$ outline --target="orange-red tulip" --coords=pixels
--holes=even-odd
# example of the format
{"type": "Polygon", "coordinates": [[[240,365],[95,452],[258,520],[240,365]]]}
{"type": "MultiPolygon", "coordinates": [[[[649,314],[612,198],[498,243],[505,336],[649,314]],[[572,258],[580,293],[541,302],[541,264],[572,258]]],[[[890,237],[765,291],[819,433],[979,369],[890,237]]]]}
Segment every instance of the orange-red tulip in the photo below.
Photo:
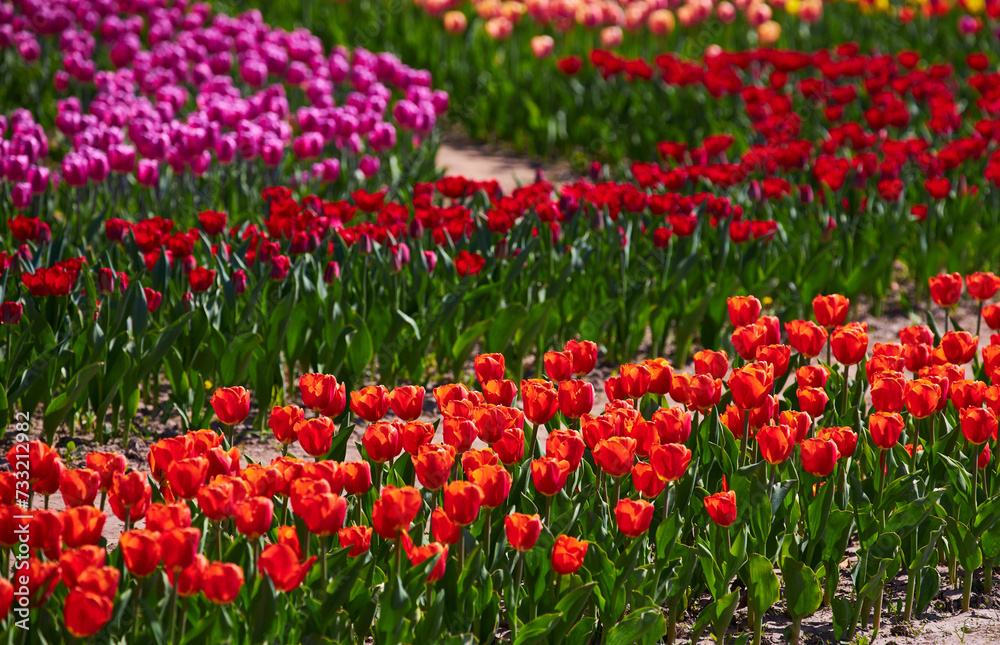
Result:
{"type": "Polygon", "coordinates": [[[568,351],[548,351],[543,356],[543,362],[546,373],[551,380],[558,383],[569,380],[573,374],[573,354],[568,351]]]}
{"type": "Polygon", "coordinates": [[[422,486],[430,490],[440,490],[448,480],[455,457],[455,451],[451,446],[435,444],[429,444],[422,447],[413,459],[413,463],[416,475],[422,486]]]}
{"type": "Polygon", "coordinates": [[[334,535],[343,527],[347,512],[346,502],[343,498],[332,493],[322,493],[320,494],[303,497],[299,503],[300,515],[309,531],[315,535],[324,536],[334,535]]]}
{"type": "Polygon", "coordinates": [[[429,444],[433,439],[435,432],[434,426],[428,422],[416,421],[412,421],[405,424],[399,433],[402,446],[405,451],[411,455],[416,455],[422,446],[429,444]]]}
{"type": "Polygon", "coordinates": [[[708,514],[713,521],[720,526],[725,527],[731,526],[736,520],[738,511],[736,496],[734,491],[728,490],[725,479],[723,477],[723,490],[719,492],[705,497],[704,502],[705,507],[708,514]]]}
{"type": "Polygon", "coordinates": [[[619,501],[614,511],[617,525],[620,532],[630,538],[636,538],[644,534],[648,529],[653,515],[654,505],[644,500],[633,500],[625,498],[619,501]]]}
{"type": "Polygon", "coordinates": [[[581,433],[568,429],[560,428],[550,433],[546,440],[546,456],[568,462],[570,466],[570,471],[575,471],[582,459],[585,449],[584,439],[581,433]]]}
{"type": "Polygon", "coordinates": [[[788,369],[789,365],[791,349],[788,345],[776,345],[759,346],[756,351],[756,360],[772,366],[775,379],[785,375],[788,369]]]}
{"type": "Polygon", "coordinates": [[[104,548],[94,545],[88,545],[81,548],[64,550],[59,557],[59,567],[61,578],[67,588],[76,587],[81,574],[88,569],[99,567],[105,564],[107,553],[104,548]]]}
{"type": "Polygon", "coordinates": [[[598,466],[609,475],[616,478],[624,476],[630,472],[633,464],[636,446],[635,440],[627,437],[612,437],[597,444],[593,450],[593,457],[598,466]]]}
{"type": "Polygon", "coordinates": [[[686,472],[692,458],[691,450],[681,444],[667,444],[654,446],[650,456],[650,463],[658,478],[665,482],[673,482],[682,478],[686,472]]]}
{"type": "Polygon", "coordinates": [[[633,485],[638,493],[644,497],[654,499],[662,492],[666,485],[665,481],[659,478],[654,468],[650,463],[642,462],[637,462],[632,469],[632,479],[633,485]]]}
{"type": "Polygon", "coordinates": [[[995,331],[1000,329],[1000,303],[996,303],[983,307],[982,316],[983,320],[990,329],[995,331]]]}
{"type": "Polygon", "coordinates": [[[89,469],[64,469],[60,475],[59,489],[65,505],[68,507],[92,505],[99,489],[101,480],[100,476],[96,471],[89,469]]]}
{"type": "Polygon", "coordinates": [[[840,455],[837,445],[834,441],[822,438],[812,438],[804,440],[801,444],[801,459],[804,469],[811,474],[818,477],[825,477],[832,472],[840,455]]]}
{"type": "Polygon", "coordinates": [[[693,356],[696,374],[706,374],[718,379],[724,378],[729,369],[729,361],[727,353],[723,350],[713,351],[714,350],[702,349],[693,356]]]}
{"type": "Polygon", "coordinates": [[[659,444],[659,437],[654,423],[646,420],[641,417],[637,417],[630,426],[622,425],[626,435],[635,441],[635,454],[641,458],[648,458],[651,450],[655,445],[659,444]]]}
{"type": "Polygon", "coordinates": [[[929,278],[929,287],[933,301],[940,306],[945,307],[950,307],[956,305],[961,297],[963,283],[961,275],[957,272],[949,274],[941,274],[929,278]]]}
{"type": "Polygon", "coordinates": [[[485,465],[469,473],[469,480],[479,486],[483,492],[482,506],[489,509],[497,508],[507,500],[513,481],[510,473],[500,465],[485,465]]]}
{"type": "Polygon", "coordinates": [[[734,331],[731,337],[731,341],[738,355],[745,360],[750,361],[754,360],[757,352],[758,348],[768,345],[768,328],[761,322],[755,322],[750,324],[738,327],[734,331]]]}
{"type": "Polygon", "coordinates": [[[202,592],[207,599],[216,605],[224,605],[232,603],[238,595],[244,583],[244,572],[238,565],[228,562],[213,562],[205,570],[202,577],[202,592]]]}
{"type": "Polygon", "coordinates": [[[564,349],[572,354],[573,360],[573,373],[577,376],[584,376],[590,373],[594,368],[596,364],[598,348],[595,342],[585,340],[581,341],[571,340],[566,343],[564,349]]]}
{"type": "Polygon", "coordinates": [[[392,390],[389,396],[389,400],[391,408],[397,417],[405,421],[414,421],[422,414],[425,395],[425,391],[423,387],[410,385],[408,386],[398,386],[392,390]]]}
{"type": "Polygon", "coordinates": [[[0,578],[0,620],[5,620],[9,614],[13,604],[14,594],[13,586],[7,578],[0,578]]]}
{"type": "Polygon", "coordinates": [[[446,384],[438,387],[433,390],[433,394],[439,410],[443,412],[448,408],[450,403],[457,401],[463,401],[468,399],[470,395],[469,391],[463,384],[446,384]]]}
{"type": "Polygon", "coordinates": [[[346,406],[346,388],[344,384],[339,383],[333,375],[310,373],[300,377],[299,386],[304,405],[308,408],[325,416],[332,418],[339,416],[344,410],[346,406]]]}
{"type": "Polygon", "coordinates": [[[532,481],[536,490],[543,495],[550,496],[558,494],[564,488],[570,469],[570,463],[549,457],[543,457],[532,461],[530,466],[532,481]]]}
{"type": "Polygon", "coordinates": [[[508,406],[512,405],[513,401],[517,394],[517,387],[514,381],[510,380],[494,380],[483,384],[482,389],[483,398],[491,405],[508,406]]]}
{"type": "Polygon", "coordinates": [[[899,372],[883,372],[875,377],[871,391],[872,407],[879,412],[900,412],[904,405],[904,394],[906,390],[906,378],[899,372]]]}
{"type": "Polygon", "coordinates": [[[372,527],[362,526],[343,527],[337,532],[341,548],[352,547],[347,556],[354,558],[361,555],[367,551],[370,547],[372,535],[372,527]]]}
{"type": "Polygon", "coordinates": [[[829,337],[833,354],[837,361],[844,365],[853,365],[863,361],[867,352],[869,340],[866,323],[850,323],[843,326],[838,326],[829,337]]]}
{"type": "Polygon", "coordinates": [[[804,356],[811,358],[818,356],[826,343],[828,333],[825,328],[819,326],[811,321],[794,320],[784,325],[788,336],[791,347],[804,356]]]}
{"type": "Polygon", "coordinates": [[[823,365],[808,365],[800,367],[796,371],[796,381],[800,388],[812,387],[821,388],[825,387],[827,381],[829,376],[829,372],[823,365]]]}
{"type": "Polygon", "coordinates": [[[61,515],[62,523],[62,536],[65,543],[68,547],[73,548],[97,544],[100,539],[106,519],[105,513],[92,506],[79,506],[66,509],[61,515]]]}
{"type": "Polygon", "coordinates": [[[613,374],[604,380],[604,388],[607,398],[611,401],[623,400],[628,398],[628,394],[624,390],[621,377],[613,374]]]}
{"type": "Polygon", "coordinates": [[[585,415],[581,417],[582,435],[587,446],[592,449],[599,442],[603,440],[617,435],[619,430],[619,423],[614,416],[607,414],[597,416],[585,415]]]}
{"type": "Polygon", "coordinates": [[[755,296],[735,296],[727,299],[727,304],[730,321],[734,328],[751,324],[759,318],[762,307],[760,301],[755,296]]]}
{"type": "Polygon", "coordinates": [[[935,412],[941,400],[942,394],[940,387],[935,383],[927,379],[917,379],[907,383],[904,394],[904,400],[907,410],[916,418],[926,418],[935,412]]]}
{"type": "Polygon", "coordinates": [[[209,462],[205,457],[192,457],[194,458],[181,459],[172,463],[167,472],[167,480],[173,493],[181,499],[191,499],[195,497],[207,478],[209,462]]]}
{"type": "Polygon", "coordinates": [[[648,388],[649,393],[660,395],[668,395],[672,387],[673,377],[673,370],[669,362],[662,358],[654,358],[643,361],[643,364],[649,369],[650,375],[650,382],[648,388]]]}
{"type": "Polygon", "coordinates": [[[525,437],[522,429],[514,427],[505,429],[500,440],[496,442],[492,445],[493,450],[496,452],[501,463],[505,465],[511,465],[518,462],[523,458],[525,449],[525,437]]]}
{"type": "Polygon", "coordinates": [[[330,451],[335,428],[333,421],[328,417],[322,416],[305,421],[298,429],[298,441],[306,453],[315,458],[323,457],[330,451]]]}
{"type": "Polygon", "coordinates": [[[294,405],[289,405],[284,407],[278,406],[273,407],[268,419],[268,426],[272,431],[277,441],[283,445],[287,445],[293,443],[297,440],[297,430],[305,421],[304,410],[294,405]]]}
{"type": "Polygon", "coordinates": [[[574,420],[585,414],[589,414],[593,406],[594,400],[594,389],[590,382],[579,380],[566,380],[559,383],[558,396],[560,409],[565,416],[574,420]]]}
{"type": "Polygon", "coordinates": [[[119,543],[125,564],[129,571],[138,578],[145,578],[155,571],[160,561],[160,555],[159,534],[153,531],[133,529],[125,532],[120,536],[119,543]]]}
{"type": "Polygon", "coordinates": [[[273,520],[273,503],[270,498],[260,497],[249,497],[234,505],[234,516],[237,530],[251,540],[255,540],[269,531],[273,520]]]}
{"type": "Polygon", "coordinates": [[[951,381],[950,386],[950,397],[956,409],[960,410],[971,407],[981,407],[984,403],[986,398],[987,388],[986,384],[980,381],[964,380],[951,381]]]}
{"type": "Polygon", "coordinates": [[[422,500],[418,490],[409,486],[398,488],[387,486],[382,489],[380,498],[374,502],[372,513],[372,524],[374,529],[381,537],[391,540],[397,538],[399,531],[407,531],[411,523],[421,508],[422,500]]]}
{"type": "Polygon", "coordinates": [[[832,440],[837,446],[839,454],[839,458],[844,459],[854,454],[858,439],[858,435],[848,427],[829,427],[817,429],[817,437],[832,440]]]}
{"type": "Polygon", "coordinates": [[[183,501],[169,504],[151,504],[146,517],[146,530],[158,532],[167,531],[177,528],[185,528],[191,526],[191,510],[183,501]]]}
{"type": "Polygon", "coordinates": [[[982,302],[991,299],[1000,289],[1000,278],[991,272],[978,272],[965,276],[965,285],[971,297],[978,301],[982,302]]]}
{"type": "Polygon", "coordinates": [[[467,452],[462,455],[461,462],[462,468],[468,479],[471,472],[487,465],[495,465],[500,462],[496,454],[492,449],[487,447],[482,449],[474,449],[467,452]]]}
{"type": "Polygon", "coordinates": [[[998,431],[998,420],[992,411],[984,408],[968,408],[961,411],[960,418],[962,434],[968,442],[977,445],[987,442],[991,437],[995,439],[998,431]]]}
{"type": "Polygon", "coordinates": [[[249,414],[250,398],[250,392],[242,387],[217,388],[210,401],[216,415],[223,424],[230,425],[235,425],[244,421],[249,414]]]}
{"type": "Polygon", "coordinates": [[[505,534],[512,548],[521,552],[527,552],[533,548],[542,530],[542,523],[539,514],[529,515],[515,512],[505,517],[505,534]]]}
{"type": "Polygon", "coordinates": [[[199,490],[197,500],[199,507],[204,515],[211,521],[221,521],[233,516],[234,491],[232,483],[225,481],[213,481],[199,490]]]}
{"type": "Polygon", "coordinates": [[[653,413],[652,420],[656,427],[660,443],[685,443],[691,434],[692,426],[692,414],[679,407],[671,407],[669,408],[661,408],[653,413]]]}
{"type": "Polygon", "coordinates": [[[114,452],[91,452],[86,455],[86,467],[98,473],[100,479],[99,486],[99,490],[103,492],[108,492],[111,488],[116,474],[120,475],[124,475],[127,466],[127,462],[124,455],[114,452]]]}
{"type": "Polygon", "coordinates": [[[396,458],[403,451],[399,432],[396,426],[391,423],[381,421],[369,425],[362,438],[362,443],[370,459],[375,462],[381,464],[396,458]]]}
{"type": "Polygon", "coordinates": [[[402,539],[405,551],[412,566],[416,566],[431,558],[440,555],[428,575],[426,582],[433,583],[441,579],[446,571],[446,567],[449,547],[438,542],[433,542],[427,545],[418,547],[414,545],[408,535],[404,533],[402,539]]]}
{"type": "Polygon", "coordinates": [[[833,294],[828,296],[818,295],[812,300],[813,311],[818,323],[822,326],[828,328],[832,328],[844,324],[847,316],[850,301],[842,295],[837,294],[833,294]]]}
{"type": "Polygon", "coordinates": [[[259,558],[258,563],[260,570],[271,578],[276,588],[281,591],[289,592],[297,588],[302,582],[316,560],[318,556],[313,556],[301,564],[294,550],[287,545],[275,544],[269,544],[262,552],[259,558]]]}
{"type": "Polygon", "coordinates": [[[950,363],[957,365],[963,365],[972,361],[976,354],[979,338],[964,331],[950,331],[942,337],[941,344],[945,356],[950,363]]]}
{"type": "Polygon", "coordinates": [[[873,442],[876,446],[884,450],[888,450],[893,448],[897,444],[902,433],[905,428],[905,423],[901,415],[895,412],[885,413],[876,412],[870,416],[868,425],[870,434],[873,442]]]}
{"type": "Polygon", "coordinates": [[[797,389],[796,395],[802,412],[806,412],[811,417],[818,418],[824,414],[826,406],[829,402],[829,398],[824,389],[815,387],[806,387],[797,389]]]}
{"type": "Polygon", "coordinates": [[[456,453],[461,454],[471,449],[473,443],[477,437],[477,429],[475,423],[469,419],[457,417],[445,417],[442,422],[443,434],[443,439],[445,443],[455,449],[456,453]]]}
{"type": "Polygon", "coordinates": [[[559,535],[554,544],[551,559],[552,568],[558,575],[569,575],[575,573],[582,565],[588,549],[589,543],[585,541],[580,541],[567,535],[559,535]]]}
{"type": "Polygon", "coordinates": [[[113,608],[112,601],[105,596],[83,589],[77,588],[70,591],[64,602],[64,623],[68,632],[78,638],[85,638],[93,635],[100,631],[112,618],[113,608]]]}
{"type": "Polygon", "coordinates": [[[769,365],[762,363],[752,363],[733,371],[729,377],[728,384],[733,396],[733,403],[742,410],[749,410],[760,407],[772,390],[774,382],[773,375],[773,368],[769,365]]]}
{"type": "Polygon", "coordinates": [[[381,385],[363,387],[360,391],[350,393],[350,405],[353,412],[370,423],[378,421],[384,417],[390,406],[388,389],[381,385]]]}
{"type": "Polygon", "coordinates": [[[118,569],[108,566],[96,565],[80,572],[73,586],[105,597],[112,601],[117,593],[121,575],[118,569]]]}
{"type": "Polygon", "coordinates": [[[188,567],[194,560],[199,548],[201,533],[199,529],[191,527],[176,528],[159,534],[159,544],[164,570],[177,571],[188,567]]]}
{"type": "Polygon", "coordinates": [[[795,446],[795,437],[791,428],[783,425],[769,425],[763,427],[755,434],[755,438],[760,448],[762,457],[769,463],[774,465],[784,463],[791,454],[795,446]]]}
{"type": "Polygon", "coordinates": [[[474,369],[477,380],[481,385],[497,380],[503,380],[505,371],[505,359],[503,355],[499,353],[490,353],[486,354],[479,354],[474,359],[474,369]]]}
{"type": "Polygon", "coordinates": [[[651,381],[651,373],[649,367],[643,364],[624,364],[620,366],[620,385],[622,390],[628,398],[637,399],[648,393],[651,381]]]}
{"type": "Polygon", "coordinates": [[[525,418],[533,424],[546,424],[554,417],[559,408],[558,391],[556,385],[548,381],[538,379],[522,380],[521,391],[525,418]]]}
{"type": "Polygon", "coordinates": [[[699,411],[703,413],[717,405],[721,399],[722,389],[722,381],[706,374],[692,376],[687,386],[686,404],[690,409],[699,411]]]}
{"type": "Polygon", "coordinates": [[[431,534],[436,541],[446,545],[452,545],[456,543],[461,539],[462,533],[462,527],[451,520],[443,508],[437,506],[432,513],[431,518],[431,534]]]}

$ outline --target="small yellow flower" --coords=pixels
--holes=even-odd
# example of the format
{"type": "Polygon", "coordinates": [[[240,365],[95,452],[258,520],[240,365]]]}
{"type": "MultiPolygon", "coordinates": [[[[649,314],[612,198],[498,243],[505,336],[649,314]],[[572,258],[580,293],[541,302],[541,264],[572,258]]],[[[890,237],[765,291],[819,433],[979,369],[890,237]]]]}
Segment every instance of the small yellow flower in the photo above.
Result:
{"type": "Polygon", "coordinates": [[[773,304],[773,300],[770,296],[765,296],[762,300],[762,305],[765,306],[769,306],[773,304]]]}
{"type": "Polygon", "coordinates": [[[785,10],[789,15],[793,16],[797,16],[801,5],[800,0],[787,0],[785,6],[785,10]]]}
{"type": "Polygon", "coordinates": [[[213,383],[209,380],[205,380],[204,383],[204,388],[207,392],[208,391],[213,389],[213,383]]]}

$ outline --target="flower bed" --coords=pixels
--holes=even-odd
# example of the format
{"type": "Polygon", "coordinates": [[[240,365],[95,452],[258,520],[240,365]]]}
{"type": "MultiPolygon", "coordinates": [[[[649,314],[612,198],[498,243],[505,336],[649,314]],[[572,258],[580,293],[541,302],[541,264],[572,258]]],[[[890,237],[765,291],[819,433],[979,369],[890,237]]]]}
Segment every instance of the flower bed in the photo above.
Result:
{"type": "MultiPolygon", "coordinates": [[[[479,354],[473,363],[478,389],[455,383],[433,389],[438,412],[426,422],[423,387],[370,385],[350,392],[330,374],[306,374],[298,381],[302,404],[271,409],[267,424],[284,453],[268,465],[245,462],[228,429],[246,419],[253,394],[241,387],[217,389],[210,402],[222,431],[202,429],[158,441],[148,449],[148,472],[128,469],[122,454],[90,453],[85,468],[66,469],[56,452],[39,439],[28,445],[32,497],[60,495],[66,511],[32,510],[31,558],[23,560],[34,623],[49,642],[101,633],[134,639],[170,634],[170,641],[300,639],[319,634],[338,640],[374,636],[377,642],[444,641],[463,633],[487,643],[500,631],[514,642],[613,640],[673,642],[684,611],[700,607],[686,628],[693,642],[709,628],[719,639],[731,631],[736,607],[746,600],[748,629],[759,642],[764,615],[780,600],[792,622],[787,637],[797,643],[800,621],[825,604],[833,607],[835,637],[847,640],[872,617],[878,633],[887,585],[901,575],[906,579],[904,619],[923,613],[942,583],[937,564],[947,565],[953,582],[961,565],[965,612],[977,570],[989,595],[997,556],[998,476],[990,448],[996,449],[1000,345],[979,346],[969,332],[912,326],[900,331],[900,342],[870,344],[866,325],[846,322],[848,301],[834,294],[814,299],[815,322],[796,319],[785,324],[789,344],[781,344],[780,323],[753,297],[732,297],[727,307],[739,358],[706,349],[695,356],[695,375],[674,370],[663,358],[625,365],[603,383],[609,402],[595,412],[593,384],[583,379],[596,365],[597,344],[574,341],[544,356],[546,379],[508,381],[503,354],[479,354]],[[126,526],[110,555],[101,547],[106,505],[126,526]],[[364,421],[359,460],[344,461],[354,420],[364,421]],[[836,591],[844,561],[850,567],[853,592],[836,591]],[[295,442],[315,461],[283,456],[295,442]]],[[[0,474],[0,541],[14,546],[16,476],[0,474]]],[[[962,294],[962,277],[942,274],[929,284],[936,304],[953,308],[962,294]]],[[[1000,277],[979,273],[964,280],[973,298],[987,299],[1000,288],[1000,277]]],[[[14,594],[10,582],[1,580],[0,597],[6,615],[14,594]]],[[[995,304],[983,312],[995,320],[995,304]]]]}

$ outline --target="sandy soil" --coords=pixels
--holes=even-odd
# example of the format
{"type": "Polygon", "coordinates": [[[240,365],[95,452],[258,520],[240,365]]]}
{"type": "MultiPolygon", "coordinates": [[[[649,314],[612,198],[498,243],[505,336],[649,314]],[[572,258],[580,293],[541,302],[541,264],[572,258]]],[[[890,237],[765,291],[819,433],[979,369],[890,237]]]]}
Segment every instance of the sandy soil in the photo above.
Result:
{"type": "Polygon", "coordinates": [[[496,178],[504,191],[508,192],[522,185],[534,182],[540,170],[546,179],[558,183],[571,180],[573,175],[568,164],[550,161],[534,161],[499,149],[485,150],[482,144],[475,143],[460,134],[445,134],[436,157],[437,167],[445,170],[447,174],[454,175],[458,174],[480,181],[496,178]]]}

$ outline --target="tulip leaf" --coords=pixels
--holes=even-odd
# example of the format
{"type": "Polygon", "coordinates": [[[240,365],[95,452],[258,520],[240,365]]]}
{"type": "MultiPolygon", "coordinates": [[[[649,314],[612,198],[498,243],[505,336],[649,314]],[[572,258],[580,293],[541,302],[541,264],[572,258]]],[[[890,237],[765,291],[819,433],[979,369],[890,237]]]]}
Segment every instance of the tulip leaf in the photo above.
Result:
{"type": "MultiPolygon", "coordinates": [[[[49,402],[45,409],[43,425],[47,437],[51,436],[72,410],[89,382],[104,366],[103,361],[90,364],[76,372],[63,391],[49,402]]],[[[50,437],[47,442],[51,443],[50,437]]]]}
{"type": "Polygon", "coordinates": [[[944,489],[937,489],[927,496],[908,503],[891,514],[886,521],[885,531],[898,534],[901,538],[906,536],[922,524],[936,506],[944,493],[944,489]]]}
{"type": "Polygon", "coordinates": [[[940,575],[936,569],[928,566],[921,569],[917,588],[914,601],[914,605],[915,615],[919,617],[923,613],[938,594],[940,586],[940,575]]]}
{"type": "Polygon", "coordinates": [[[610,645],[627,645],[635,643],[644,643],[652,645],[660,640],[666,633],[666,623],[662,611],[658,608],[652,608],[630,613],[624,620],[609,629],[606,642],[610,645]]]}
{"type": "Polygon", "coordinates": [[[821,605],[823,594],[822,586],[815,572],[802,562],[787,557],[782,560],[781,572],[785,588],[785,595],[787,606],[787,612],[794,618],[805,618],[816,612],[821,605]]]}
{"type": "Polygon", "coordinates": [[[554,628],[552,643],[559,643],[563,641],[582,615],[590,599],[597,584],[596,582],[590,582],[569,592],[556,606],[556,613],[562,617],[561,624],[554,628]]]}
{"type": "Polygon", "coordinates": [[[518,632],[518,636],[513,645],[525,645],[549,643],[548,635],[554,630],[561,620],[560,614],[554,613],[550,613],[538,617],[523,626],[518,632]]]}
{"type": "Polygon", "coordinates": [[[748,566],[749,572],[747,579],[748,589],[748,602],[756,615],[762,615],[779,600],[780,583],[770,560],[758,554],[750,555],[748,566]]]}
{"type": "MultiPolygon", "coordinates": [[[[363,320],[359,316],[353,323],[353,333],[349,332],[349,336],[346,338],[347,346],[347,356],[348,366],[352,373],[357,375],[362,374],[372,360],[374,352],[371,335],[363,320]]],[[[348,326],[345,331],[351,330],[352,326],[348,326]]]]}
{"type": "MultiPolygon", "coordinates": [[[[832,610],[833,618],[834,636],[837,641],[841,641],[845,639],[846,635],[854,631],[855,619],[854,606],[849,600],[839,597],[833,597],[830,606],[832,610]]],[[[859,597],[854,602],[860,604],[863,600],[859,597]]]]}
{"type": "Polygon", "coordinates": [[[947,518],[949,536],[954,544],[956,549],[958,558],[962,565],[963,569],[972,570],[979,568],[982,564],[982,555],[977,536],[964,524],[951,517],[947,518]]]}
{"type": "Polygon", "coordinates": [[[192,313],[189,312],[176,319],[172,324],[162,331],[152,349],[142,356],[136,371],[139,382],[160,366],[164,357],[174,346],[181,334],[185,329],[192,313]]]}
{"type": "Polygon", "coordinates": [[[453,361],[464,361],[471,353],[473,346],[490,326],[493,322],[492,318],[476,323],[465,330],[453,344],[451,349],[453,361]]]}
{"type": "Polygon", "coordinates": [[[271,576],[263,576],[255,591],[255,597],[250,601],[253,608],[251,642],[264,642],[267,638],[277,613],[276,591],[271,576]]]}

